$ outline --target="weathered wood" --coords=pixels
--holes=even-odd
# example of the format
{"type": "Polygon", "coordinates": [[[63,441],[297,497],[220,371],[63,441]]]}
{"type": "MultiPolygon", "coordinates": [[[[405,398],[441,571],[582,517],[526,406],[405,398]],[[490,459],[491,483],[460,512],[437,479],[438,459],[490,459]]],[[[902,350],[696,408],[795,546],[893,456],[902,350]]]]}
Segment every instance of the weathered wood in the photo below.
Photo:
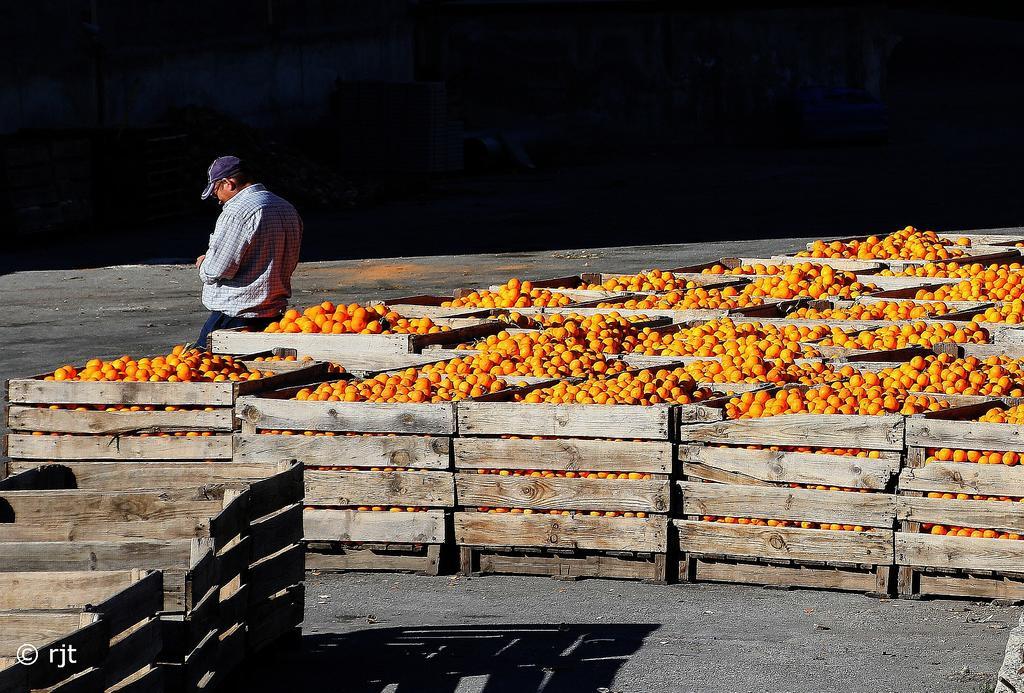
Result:
{"type": "Polygon", "coordinates": [[[141,669],[154,663],[162,649],[161,625],[157,617],[153,616],[134,626],[130,632],[123,633],[115,640],[111,642],[108,654],[103,663],[103,674],[108,686],[114,685],[137,672],[141,669]]]}
{"type": "Polygon", "coordinates": [[[791,483],[885,490],[900,470],[899,453],[881,453],[887,457],[874,459],[825,454],[713,447],[692,445],[679,445],[677,455],[683,464],[682,471],[687,478],[738,484],[769,485],[780,483],[791,483]]]}
{"type": "Polygon", "coordinates": [[[248,505],[249,518],[253,520],[276,512],[292,504],[302,501],[304,493],[303,466],[298,463],[279,463],[276,473],[248,483],[249,500],[248,505]]]}
{"type": "Polygon", "coordinates": [[[466,549],[473,553],[478,567],[476,573],[489,574],[545,575],[561,579],[596,578],[643,580],[658,583],[666,583],[665,563],[659,559],[665,554],[652,554],[629,558],[600,554],[586,554],[581,552],[576,555],[507,555],[484,549],[466,549]]]}
{"type": "Polygon", "coordinates": [[[986,495],[1024,497],[1024,467],[1016,466],[945,462],[933,462],[921,467],[912,467],[904,469],[900,474],[899,483],[899,491],[968,493],[974,495],[986,495]]]}
{"type": "Polygon", "coordinates": [[[0,572],[0,610],[9,610],[29,608],[54,610],[83,608],[86,604],[99,603],[133,583],[136,573],[130,570],[116,571],[69,571],[47,572],[0,572]]]}
{"type": "Polygon", "coordinates": [[[453,476],[450,472],[438,471],[375,472],[366,470],[358,471],[320,471],[306,469],[305,474],[305,504],[312,506],[353,506],[366,505],[430,507],[453,507],[455,500],[455,489],[453,476]]]}
{"type": "Polygon", "coordinates": [[[898,565],[915,567],[958,568],[975,570],[1008,571],[1020,571],[1024,563],[1024,541],[945,536],[916,533],[898,532],[895,537],[896,561],[898,565]]]}
{"type": "Polygon", "coordinates": [[[304,576],[304,567],[305,561],[304,548],[300,545],[293,545],[273,555],[263,558],[250,566],[246,582],[249,590],[250,603],[258,603],[287,588],[303,582],[304,576]]]}
{"type": "Polygon", "coordinates": [[[730,484],[691,482],[676,482],[683,496],[683,514],[688,515],[707,515],[731,517],[740,517],[847,524],[892,529],[895,521],[896,497],[888,494],[839,491],[825,491],[779,487],[741,486],[730,484]]]}
{"type": "Polygon", "coordinates": [[[8,386],[8,402],[20,404],[79,404],[112,405],[195,406],[231,406],[234,401],[233,382],[139,382],[49,381],[33,378],[10,380],[8,386]]]}
{"type": "Polygon", "coordinates": [[[25,667],[28,686],[32,690],[52,687],[77,673],[97,666],[107,653],[109,636],[104,625],[95,614],[72,613],[0,614],[0,656],[11,657],[22,644],[29,643],[37,647],[40,655],[34,665],[25,667]],[[72,647],[76,654],[76,662],[72,663],[64,660],[61,655],[61,649],[66,652],[72,647]]]}
{"type": "Polygon", "coordinates": [[[277,512],[254,521],[250,524],[249,534],[253,559],[257,560],[275,553],[292,544],[300,542],[303,537],[303,508],[301,504],[296,503],[277,512]]]}
{"type": "Polygon", "coordinates": [[[468,512],[456,512],[454,516],[455,540],[457,544],[477,547],[498,546],[530,546],[615,551],[667,552],[668,525],[666,516],[642,518],[607,518],[576,514],[568,516],[559,515],[468,512]]]}
{"type": "Polygon", "coordinates": [[[684,520],[673,520],[679,539],[679,550],[685,553],[714,554],[752,558],[831,561],[838,563],[869,564],[891,564],[893,560],[893,531],[876,529],[869,532],[833,531],[793,528],[767,527],[684,520]]]}
{"type": "Polygon", "coordinates": [[[999,599],[1011,601],[1024,600],[1024,580],[1005,577],[984,577],[968,574],[944,575],[921,571],[914,571],[917,581],[915,596],[952,596],[976,599],[999,599]]]}
{"type": "Polygon", "coordinates": [[[907,418],[907,445],[919,447],[949,447],[963,449],[986,450],[1024,450],[1024,426],[964,420],[952,420],[920,416],[907,418]]]}
{"type": "Polygon", "coordinates": [[[161,665],[153,665],[145,668],[116,684],[107,688],[107,693],[156,693],[166,690],[165,671],[161,665]]]}
{"type": "Polygon", "coordinates": [[[90,612],[100,614],[107,624],[111,637],[116,636],[137,624],[153,616],[163,608],[163,574],[159,571],[144,572],[136,570],[131,572],[134,582],[106,598],[98,598],[90,602],[84,602],[81,607],[90,612]]]}
{"type": "Polygon", "coordinates": [[[248,626],[247,641],[247,649],[250,654],[257,654],[284,637],[290,634],[303,622],[304,614],[302,600],[290,594],[286,594],[276,598],[282,602],[260,618],[254,618],[248,626]]]}
{"type": "MultiPolygon", "coordinates": [[[[73,488],[103,491],[197,489],[201,487],[250,482],[265,478],[276,473],[279,468],[276,463],[250,463],[230,462],[210,464],[198,461],[186,462],[153,461],[149,462],[74,462],[68,461],[36,468],[37,462],[12,461],[10,468],[12,473],[23,473],[31,469],[63,471],[73,488]]],[[[32,486],[36,488],[60,488],[65,486],[48,484],[32,486]]],[[[0,489],[6,483],[9,479],[0,483],[0,489]]]]}
{"type": "Polygon", "coordinates": [[[552,478],[461,473],[455,475],[455,481],[458,505],[470,506],[531,508],[546,510],[559,509],[619,511],[668,512],[670,500],[670,485],[668,480],[620,480],[569,478],[552,478]]]}
{"type": "Polygon", "coordinates": [[[276,348],[294,349],[301,355],[328,361],[344,360],[345,355],[371,352],[401,354],[414,352],[413,334],[321,334],[245,332],[230,330],[215,330],[211,335],[211,352],[222,354],[245,354],[276,348]]]}
{"type": "Polygon", "coordinates": [[[688,570],[692,574],[691,581],[736,583],[783,587],[795,587],[862,592],[874,592],[877,586],[877,572],[853,567],[814,567],[796,564],[790,566],[768,565],[757,563],[714,560],[701,556],[685,557],[680,568],[681,573],[688,570]]]}
{"type": "Polygon", "coordinates": [[[54,461],[65,460],[231,460],[233,451],[232,440],[228,435],[189,437],[96,436],[38,436],[14,433],[7,436],[7,453],[11,458],[54,461]]]}
{"type": "Polygon", "coordinates": [[[422,544],[444,543],[446,539],[445,520],[445,510],[432,510],[420,512],[396,512],[319,509],[310,509],[302,514],[305,541],[400,543],[422,544]]]}
{"type": "Polygon", "coordinates": [[[680,441],[688,442],[721,443],[736,445],[794,445],[816,447],[854,447],[873,450],[902,450],[904,443],[904,417],[896,415],[874,416],[839,415],[788,414],[770,417],[684,425],[679,428],[680,441]]]}
{"type": "Polygon", "coordinates": [[[331,431],[369,433],[398,433],[436,435],[453,435],[455,431],[455,405],[451,403],[393,404],[388,403],[307,401],[254,397],[239,398],[237,407],[240,418],[261,429],[331,431]]]}
{"type": "Polygon", "coordinates": [[[216,409],[212,411],[196,411],[190,410],[137,412],[115,411],[82,411],[19,406],[9,406],[8,411],[8,428],[17,431],[41,431],[63,433],[96,434],[131,434],[149,432],[201,431],[229,432],[233,430],[234,419],[231,408],[216,409]]]}
{"type": "Polygon", "coordinates": [[[358,545],[346,545],[327,551],[314,551],[307,549],[306,558],[306,569],[327,572],[367,571],[406,572],[428,575],[438,575],[440,555],[443,546],[439,544],[427,544],[418,550],[383,549],[358,545]]]}
{"type": "Polygon", "coordinates": [[[897,499],[897,519],[918,522],[987,529],[1024,534],[1024,504],[1006,501],[938,499],[921,497],[902,496],[897,499]]]}
{"type": "Polygon", "coordinates": [[[549,404],[541,403],[461,401],[457,409],[460,435],[512,435],[593,438],[617,438],[667,440],[670,433],[671,405],[636,406],[624,405],[609,406],[549,404]]]}
{"type": "Polygon", "coordinates": [[[450,462],[451,439],[446,436],[315,436],[242,434],[236,436],[235,462],[298,460],[309,466],[352,466],[361,467],[380,466],[448,469],[450,462]]]}
{"type": "Polygon", "coordinates": [[[246,647],[246,624],[238,623],[219,635],[217,670],[216,682],[223,687],[245,659],[246,647]]]}
{"type": "Polygon", "coordinates": [[[667,474],[672,472],[672,445],[663,441],[618,441],[575,439],[538,440],[526,439],[477,438],[454,438],[454,459],[456,469],[517,469],[579,471],[616,471],[667,474]]]}

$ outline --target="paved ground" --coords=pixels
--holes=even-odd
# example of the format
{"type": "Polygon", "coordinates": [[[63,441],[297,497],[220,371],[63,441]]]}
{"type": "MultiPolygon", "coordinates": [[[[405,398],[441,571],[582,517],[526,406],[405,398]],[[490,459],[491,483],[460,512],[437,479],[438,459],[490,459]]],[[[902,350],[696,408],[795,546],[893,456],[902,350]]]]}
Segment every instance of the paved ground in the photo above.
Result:
{"type": "MultiPolygon", "coordinates": [[[[570,583],[524,578],[428,578],[388,575],[317,576],[308,584],[306,630],[302,650],[269,657],[252,676],[247,691],[279,691],[288,686],[342,691],[561,692],[590,691],[654,692],[699,691],[989,691],[1000,664],[1010,625],[1019,619],[1019,610],[945,601],[879,601],[856,595],[802,591],[786,592],[728,586],[659,586],[594,580],[570,583]]],[[[195,271],[189,267],[164,265],[17,273],[1,276],[0,379],[52,369],[55,365],[96,355],[152,353],[192,337],[202,322],[195,271]]],[[[585,270],[637,270],[730,255],[763,255],[790,249],[803,241],[778,239],[766,241],[433,258],[303,264],[295,277],[296,304],[327,296],[358,299],[446,291],[464,285],[481,285],[513,276],[539,277],[585,270]]]]}

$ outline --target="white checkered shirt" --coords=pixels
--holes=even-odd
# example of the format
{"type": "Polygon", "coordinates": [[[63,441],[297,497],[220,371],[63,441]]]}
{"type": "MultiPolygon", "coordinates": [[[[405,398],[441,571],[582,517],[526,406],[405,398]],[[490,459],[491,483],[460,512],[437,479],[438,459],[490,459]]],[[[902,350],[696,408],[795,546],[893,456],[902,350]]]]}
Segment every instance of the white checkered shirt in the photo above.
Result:
{"type": "Polygon", "coordinates": [[[210,241],[206,257],[199,269],[199,275],[204,284],[202,297],[203,303],[208,309],[237,317],[275,317],[283,313],[291,294],[291,276],[298,262],[303,229],[302,219],[291,204],[270,192],[260,183],[245,188],[224,204],[210,241]]]}

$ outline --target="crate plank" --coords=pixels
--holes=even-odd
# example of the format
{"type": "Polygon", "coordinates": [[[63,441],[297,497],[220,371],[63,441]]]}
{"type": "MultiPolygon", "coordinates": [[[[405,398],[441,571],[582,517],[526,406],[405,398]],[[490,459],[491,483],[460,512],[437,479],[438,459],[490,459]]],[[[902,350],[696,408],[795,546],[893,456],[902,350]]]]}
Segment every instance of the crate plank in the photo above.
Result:
{"type": "Polygon", "coordinates": [[[261,559],[250,566],[246,580],[249,593],[250,604],[258,603],[287,588],[302,582],[304,578],[305,552],[301,545],[292,545],[275,554],[261,559]]]}
{"type": "Polygon", "coordinates": [[[965,597],[975,599],[998,599],[1016,601],[1024,600],[1024,581],[1007,577],[985,577],[968,574],[945,575],[916,571],[917,595],[924,596],[946,596],[965,597]]]}
{"type": "Polygon", "coordinates": [[[607,518],[582,515],[558,516],[535,514],[528,515],[504,513],[458,512],[454,514],[455,540],[458,545],[479,547],[538,546],[543,547],[616,551],[667,552],[667,518],[663,516],[643,518],[607,518]]]}
{"type": "Polygon", "coordinates": [[[14,572],[0,572],[0,610],[24,609],[29,603],[33,609],[64,609],[81,608],[88,604],[101,602],[117,592],[130,586],[133,582],[133,570],[116,571],[71,571],[18,573],[14,572]]]}
{"type": "Polygon", "coordinates": [[[305,504],[312,506],[349,506],[370,505],[430,507],[450,507],[454,505],[455,493],[453,476],[450,472],[434,471],[377,472],[365,470],[357,471],[323,471],[306,469],[305,474],[305,504]]]}
{"type": "Polygon", "coordinates": [[[997,530],[1024,534],[1024,503],[1002,501],[941,499],[907,496],[900,496],[897,500],[897,519],[913,522],[928,523],[997,530]]]}
{"type": "Polygon", "coordinates": [[[408,334],[321,334],[245,332],[230,330],[216,330],[210,335],[211,352],[222,354],[247,354],[265,351],[275,348],[295,349],[297,353],[317,359],[332,360],[343,360],[346,355],[368,353],[407,354],[414,352],[414,335],[408,334]]]}
{"type": "Polygon", "coordinates": [[[707,515],[849,524],[892,529],[895,519],[896,497],[888,494],[796,489],[783,487],[739,486],[730,484],[691,482],[676,482],[683,496],[683,513],[687,515],[707,515]]]}
{"type": "Polygon", "coordinates": [[[465,549],[472,552],[478,573],[490,574],[545,575],[562,579],[573,579],[587,577],[613,579],[635,579],[664,584],[666,580],[664,554],[652,554],[653,561],[642,558],[630,558],[601,554],[562,555],[555,556],[541,555],[508,555],[483,549],[465,549]]]}
{"type": "Polygon", "coordinates": [[[710,560],[698,556],[688,559],[693,562],[693,580],[699,581],[766,585],[781,587],[803,587],[817,589],[830,589],[861,592],[871,592],[876,589],[878,579],[876,573],[870,571],[837,567],[814,567],[796,564],[791,566],[770,566],[762,564],[741,562],[730,562],[710,560]]]}
{"type": "Polygon", "coordinates": [[[120,462],[78,462],[64,461],[57,464],[37,467],[38,462],[12,461],[9,468],[12,474],[24,474],[33,470],[61,470],[70,475],[71,481],[77,488],[104,491],[174,489],[197,488],[201,486],[236,485],[240,482],[254,481],[273,475],[278,468],[277,463],[244,463],[238,462],[211,464],[201,462],[155,461],[134,463],[120,462]]]}
{"type": "Polygon", "coordinates": [[[669,510],[670,488],[668,480],[625,480],[525,477],[471,474],[455,474],[455,481],[458,505],[470,506],[531,508],[547,510],[558,509],[650,512],[663,513],[669,510]]]}
{"type": "Polygon", "coordinates": [[[633,471],[668,475],[672,470],[672,445],[662,441],[614,441],[579,439],[536,440],[489,438],[459,438],[454,439],[454,459],[456,469],[519,469],[575,471],[633,471]]]}
{"type": "Polygon", "coordinates": [[[235,400],[233,382],[136,382],[50,381],[34,378],[9,380],[8,389],[8,402],[20,404],[76,404],[190,406],[231,406],[235,400]]]}
{"type": "Polygon", "coordinates": [[[28,542],[0,543],[0,572],[23,572],[61,570],[124,570],[133,568],[158,570],[173,566],[188,565],[192,543],[188,540],[131,540],[130,541],[28,542]]]}
{"type": "Polygon", "coordinates": [[[884,491],[900,470],[900,456],[894,452],[890,458],[870,459],[827,454],[722,448],[692,445],[679,445],[677,455],[682,464],[682,472],[687,478],[747,485],[770,485],[781,483],[819,484],[852,488],[864,488],[884,491]]]}
{"type": "Polygon", "coordinates": [[[253,559],[258,560],[277,552],[292,544],[300,542],[303,538],[303,508],[301,504],[294,504],[275,513],[255,520],[250,525],[249,534],[253,559]]]}
{"type": "Polygon", "coordinates": [[[893,562],[893,531],[875,530],[864,533],[793,528],[765,527],[684,520],[673,520],[679,539],[679,549],[685,553],[712,554],[768,559],[820,561],[853,564],[884,564],[893,562]]]}
{"type": "Polygon", "coordinates": [[[240,434],[236,436],[235,461],[252,462],[298,460],[309,466],[381,466],[448,469],[450,461],[451,439],[446,436],[321,436],[240,434]]]}
{"type": "Polygon", "coordinates": [[[352,402],[319,402],[253,397],[243,397],[238,400],[239,418],[260,429],[333,431],[371,433],[397,433],[443,435],[453,435],[455,431],[455,403],[434,403],[412,404],[352,402]]]}
{"type": "Polygon", "coordinates": [[[148,491],[123,492],[74,490],[12,491],[0,493],[0,518],[5,512],[10,513],[8,522],[32,524],[43,526],[63,526],[80,523],[152,521],[183,519],[212,518],[220,512],[223,504],[221,500],[196,499],[196,491],[191,489],[160,492],[148,491]]]}
{"type": "Polygon", "coordinates": [[[900,532],[895,535],[895,556],[897,565],[932,568],[956,568],[998,571],[1020,571],[1024,563],[1024,541],[944,536],[916,533],[900,532]]]}
{"type": "Polygon", "coordinates": [[[230,408],[208,411],[183,410],[175,411],[130,412],[118,411],[78,411],[67,409],[50,409],[34,407],[10,406],[8,410],[8,427],[17,431],[38,431],[87,434],[116,434],[120,435],[150,432],[198,431],[229,432],[233,431],[234,417],[230,408]]]}
{"type": "Polygon", "coordinates": [[[154,662],[162,649],[161,624],[155,616],[136,625],[130,632],[121,634],[116,640],[111,642],[108,654],[103,663],[103,673],[108,686],[116,684],[154,662]]]}
{"type": "Polygon", "coordinates": [[[11,458],[53,461],[65,459],[72,460],[209,460],[231,460],[234,442],[228,435],[197,437],[150,437],[128,436],[34,436],[30,434],[11,433],[7,437],[7,453],[11,458]]]}
{"type": "Polygon", "coordinates": [[[620,405],[613,406],[502,402],[463,401],[458,403],[458,429],[461,435],[512,435],[593,438],[631,438],[665,440],[669,439],[671,405],[640,406],[620,405]]]}
{"type": "Polygon", "coordinates": [[[779,416],[680,426],[680,440],[686,442],[723,443],[737,445],[796,445],[814,447],[853,447],[872,450],[902,450],[904,443],[904,417],[896,415],[873,416],[839,415],[788,414],[779,416]]]}
{"type": "Polygon", "coordinates": [[[913,447],[950,447],[964,449],[989,450],[1024,450],[1024,426],[1005,424],[923,417],[909,417],[907,423],[907,445],[913,447]]]}
{"type": "Polygon", "coordinates": [[[899,480],[899,491],[930,492],[960,492],[979,495],[987,495],[1024,497],[1024,467],[1018,466],[994,465],[970,463],[933,462],[921,467],[909,467],[902,471],[899,480]]]}
{"type": "Polygon", "coordinates": [[[314,509],[303,512],[303,528],[305,541],[433,544],[444,543],[446,535],[444,510],[435,510],[397,513],[332,509],[314,509]]]}

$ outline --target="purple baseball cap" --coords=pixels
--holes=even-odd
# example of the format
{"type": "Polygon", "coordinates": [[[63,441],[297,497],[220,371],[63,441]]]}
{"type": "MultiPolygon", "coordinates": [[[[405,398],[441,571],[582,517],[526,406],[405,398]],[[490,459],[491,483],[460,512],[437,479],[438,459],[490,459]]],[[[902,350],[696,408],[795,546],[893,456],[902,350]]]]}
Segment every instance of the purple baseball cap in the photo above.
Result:
{"type": "Polygon", "coordinates": [[[201,196],[203,200],[209,198],[217,181],[236,175],[242,171],[242,162],[237,156],[222,156],[215,159],[210,166],[208,170],[208,183],[201,196]]]}

